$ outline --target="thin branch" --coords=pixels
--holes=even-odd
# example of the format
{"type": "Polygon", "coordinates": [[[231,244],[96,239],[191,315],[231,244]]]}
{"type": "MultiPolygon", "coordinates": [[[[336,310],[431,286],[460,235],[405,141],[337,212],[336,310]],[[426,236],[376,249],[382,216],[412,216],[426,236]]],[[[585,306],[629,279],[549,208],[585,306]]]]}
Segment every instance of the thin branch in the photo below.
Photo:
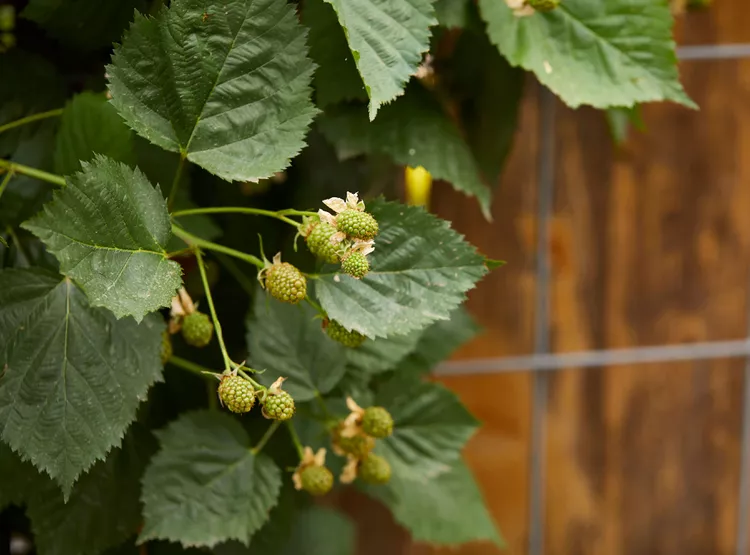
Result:
{"type": "Polygon", "coordinates": [[[255,447],[251,449],[252,455],[257,455],[262,449],[268,441],[278,428],[281,423],[281,421],[276,420],[270,425],[263,436],[255,447]]]}
{"type": "Polygon", "coordinates": [[[0,133],[37,121],[48,118],[60,116],[63,112],[63,108],[61,108],[28,116],[5,124],[0,126],[0,133]]]}
{"type": "Polygon", "coordinates": [[[4,159],[0,159],[0,168],[10,172],[25,175],[59,186],[65,186],[66,184],[64,177],[59,175],[50,173],[24,165],[9,161],[4,159]]]}
{"type": "Polygon", "coordinates": [[[172,228],[173,233],[189,244],[205,249],[223,253],[232,256],[250,263],[260,268],[265,266],[263,262],[258,258],[252,255],[202,239],[186,231],[173,223],[172,228]]]}
{"type": "Polygon", "coordinates": [[[234,213],[266,216],[278,219],[295,227],[299,227],[300,223],[288,218],[284,215],[286,211],[273,211],[256,208],[246,207],[209,207],[207,208],[201,208],[189,209],[178,211],[172,213],[172,217],[182,217],[194,215],[207,214],[234,213]]]}
{"type": "Polygon", "coordinates": [[[229,357],[224,341],[221,325],[216,312],[207,278],[203,256],[200,249],[195,249],[195,255],[209,307],[216,334],[225,364],[225,370],[231,370],[231,360],[229,357]]]}

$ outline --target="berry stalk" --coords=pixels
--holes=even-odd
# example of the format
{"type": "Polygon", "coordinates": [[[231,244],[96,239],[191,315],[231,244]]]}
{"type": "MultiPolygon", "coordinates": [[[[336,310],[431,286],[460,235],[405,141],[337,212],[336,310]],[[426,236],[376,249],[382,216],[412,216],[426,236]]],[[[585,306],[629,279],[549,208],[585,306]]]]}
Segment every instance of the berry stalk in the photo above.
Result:
{"type": "Polygon", "coordinates": [[[210,311],[213,322],[216,335],[223,357],[225,366],[225,370],[230,370],[231,366],[231,361],[228,354],[224,341],[221,325],[216,313],[207,277],[202,254],[199,248],[195,248],[195,253],[196,259],[210,311]]]}
{"type": "Polygon", "coordinates": [[[252,455],[257,455],[262,449],[281,424],[281,421],[277,420],[272,422],[256,446],[251,449],[252,455]]]}

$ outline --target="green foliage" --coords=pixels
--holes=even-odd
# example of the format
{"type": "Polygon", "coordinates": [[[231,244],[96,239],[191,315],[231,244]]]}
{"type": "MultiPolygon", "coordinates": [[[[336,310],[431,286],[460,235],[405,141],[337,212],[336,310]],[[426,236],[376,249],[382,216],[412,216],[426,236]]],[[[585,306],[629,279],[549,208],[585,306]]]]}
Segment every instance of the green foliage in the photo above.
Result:
{"type": "Polygon", "coordinates": [[[106,310],[91,308],[85,296],[70,280],[39,270],[5,270],[0,273],[0,365],[4,367],[0,388],[0,425],[3,441],[24,458],[58,482],[67,497],[79,475],[119,443],[126,428],[133,421],[137,407],[149,388],[162,375],[159,357],[161,325],[156,317],[148,317],[139,325],[130,319],[118,320],[106,310]]]}
{"type": "Polygon", "coordinates": [[[285,168],[304,145],[304,136],[316,111],[310,100],[310,84],[314,67],[306,54],[305,33],[297,21],[293,8],[283,0],[247,0],[223,1],[183,0],[163,9],[152,20],[138,15],[114,54],[108,70],[114,106],[129,125],[138,133],[162,148],[181,153],[193,162],[224,179],[245,181],[268,177],[285,168]]]}
{"type": "Polygon", "coordinates": [[[256,456],[250,448],[250,439],[239,423],[225,414],[205,411],[185,414],[163,431],[158,433],[161,449],[154,457],[143,478],[144,527],[140,535],[141,542],[151,539],[163,539],[181,543],[185,546],[213,546],[221,542],[234,539],[247,545],[253,535],[267,519],[269,510],[277,503],[281,481],[281,472],[271,459],[263,453],[256,456]]]}
{"type": "Polygon", "coordinates": [[[171,234],[166,203],[141,172],[98,155],[91,163],[83,163],[83,171],[68,177],[68,185],[57,192],[41,213],[23,226],[39,237],[59,260],[62,273],[75,280],[87,294],[93,305],[108,308],[118,317],[132,315],[139,321],[149,312],[168,305],[180,283],[180,268],[176,263],[167,259],[165,248],[171,234]]]}
{"type": "Polygon", "coordinates": [[[445,222],[417,207],[406,207],[397,203],[380,201],[369,204],[368,208],[381,225],[375,252],[371,255],[373,268],[364,279],[358,280],[333,272],[324,274],[316,282],[316,292],[323,307],[333,319],[372,338],[407,333],[440,319],[447,319],[450,312],[464,300],[464,295],[487,271],[482,256],[445,222]]]}
{"type": "Polygon", "coordinates": [[[539,80],[562,98],[571,107],[588,104],[598,108],[629,106],[639,102],[668,100],[695,107],[679,83],[673,41],[671,36],[672,18],[667,3],[648,0],[612,0],[605,2],[598,0],[578,0],[562,3],[559,8],[547,13],[538,13],[525,17],[517,17],[505,3],[492,0],[478,0],[482,15],[486,22],[489,37],[511,64],[533,71],[539,80]]]}
{"type": "Polygon", "coordinates": [[[346,516],[312,499],[351,481],[385,504],[416,541],[451,546],[472,540],[503,543],[461,452],[479,424],[452,392],[424,377],[479,330],[462,305],[469,290],[504,262],[485,258],[446,222],[420,208],[397,203],[403,166],[419,167],[475,199],[489,220],[492,187],[498,183],[516,133],[526,68],[570,105],[605,107],[616,139],[638,121],[636,105],[660,99],[692,105],[679,84],[667,4],[645,0],[567,0],[547,13],[525,9],[519,18],[500,0],[331,0],[126,0],[121,2],[30,0],[13,32],[19,45],[0,54],[0,405],[0,507],[19,505],[29,519],[37,553],[57,555],[137,555],[144,545],[149,554],[280,555],[354,555],[355,526],[346,516]],[[161,359],[165,337],[172,356],[161,359]],[[310,236],[310,221],[324,221],[310,236]]]}

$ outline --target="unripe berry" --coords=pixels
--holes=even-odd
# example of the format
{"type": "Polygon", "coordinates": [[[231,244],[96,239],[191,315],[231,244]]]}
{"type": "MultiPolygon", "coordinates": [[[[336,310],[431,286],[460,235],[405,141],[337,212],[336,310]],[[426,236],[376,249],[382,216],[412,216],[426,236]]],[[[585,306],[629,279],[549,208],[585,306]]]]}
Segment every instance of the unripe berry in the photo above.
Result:
{"type": "Polygon", "coordinates": [[[371,484],[385,484],[391,479],[391,466],[387,460],[375,454],[371,454],[361,461],[358,471],[359,477],[364,481],[371,484]]]}
{"type": "Polygon", "coordinates": [[[160,351],[161,363],[162,365],[166,364],[171,357],[173,353],[173,348],[170,335],[166,329],[162,334],[161,353],[160,351]]]}
{"type": "Polygon", "coordinates": [[[350,331],[346,330],[340,323],[334,320],[329,320],[325,328],[326,334],[332,339],[348,347],[353,348],[359,347],[365,340],[366,336],[354,330],[350,331]]]}
{"type": "Polygon", "coordinates": [[[358,239],[367,240],[371,240],[378,234],[379,228],[378,223],[372,215],[366,212],[352,209],[347,209],[340,213],[336,217],[336,225],[339,231],[344,232],[348,237],[358,239]]]}
{"type": "Polygon", "coordinates": [[[249,412],[252,408],[255,402],[255,391],[251,383],[240,376],[223,376],[217,391],[222,402],[230,411],[241,414],[249,412]]]}
{"type": "Polygon", "coordinates": [[[182,325],[182,334],[185,341],[190,345],[201,348],[209,344],[212,338],[214,329],[213,325],[208,315],[200,312],[194,312],[185,316],[182,325]]]}
{"type": "Polygon", "coordinates": [[[269,267],[265,276],[265,287],[273,297],[283,302],[294,304],[298,303],[306,297],[306,279],[296,267],[288,263],[276,263],[269,267]]]}
{"type": "Polygon", "coordinates": [[[337,232],[336,228],[328,223],[324,222],[319,222],[312,230],[306,238],[307,245],[310,252],[318,258],[328,263],[334,264],[339,262],[338,245],[331,242],[331,239],[337,232]]]}
{"type": "Polygon", "coordinates": [[[333,488],[334,478],[332,472],[327,468],[323,466],[309,466],[300,472],[300,477],[302,489],[315,496],[319,496],[327,494],[333,488]]]}
{"type": "Polygon", "coordinates": [[[283,391],[277,394],[268,394],[264,404],[264,415],[268,418],[275,420],[285,421],[291,419],[295,412],[295,404],[293,399],[288,392],[283,391]]]}
{"type": "Polygon", "coordinates": [[[344,437],[339,435],[336,439],[336,443],[341,450],[345,453],[353,456],[359,459],[363,458],[369,454],[375,446],[375,442],[373,438],[365,435],[356,435],[349,437],[344,437]]]}
{"type": "Polygon", "coordinates": [[[369,263],[365,255],[360,252],[357,251],[348,253],[342,262],[341,268],[343,272],[357,279],[361,279],[366,276],[370,268],[369,263]]]}
{"type": "Polygon", "coordinates": [[[365,409],[362,419],[362,428],[365,433],[372,437],[380,439],[385,438],[391,435],[393,430],[393,419],[390,413],[383,407],[374,406],[365,409]]]}
{"type": "Polygon", "coordinates": [[[527,0],[528,5],[537,11],[544,12],[548,12],[553,10],[559,6],[561,0],[527,0]]]}

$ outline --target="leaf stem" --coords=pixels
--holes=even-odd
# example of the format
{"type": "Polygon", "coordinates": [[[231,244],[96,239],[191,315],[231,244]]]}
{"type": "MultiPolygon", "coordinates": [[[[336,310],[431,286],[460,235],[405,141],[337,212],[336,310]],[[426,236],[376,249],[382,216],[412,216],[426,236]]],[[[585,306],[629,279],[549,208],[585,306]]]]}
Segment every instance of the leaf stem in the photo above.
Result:
{"type": "Polygon", "coordinates": [[[207,378],[209,374],[215,376],[219,376],[219,374],[207,368],[177,356],[174,355],[169,358],[168,363],[201,376],[202,377],[207,378]]]}
{"type": "Polygon", "coordinates": [[[291,421],[287,421],[286,424],[287,426],[294,445],[298,453],[300,460],[302,460],[303,456],[304,450],[299,437],[295,428],[291,421]]]}
{"type": "Polygon", "coordinates": [[[44,112],[35,114],[10,122],[0,126],[0,133],[37,121],[48,118],[60,116],[63,112],[62,108],[51,110],[44,112]]]}
{"type": "Polygon", "coordinates": [[[189,244],[209,250],[220,252],[243,260],[260,268],[264,268],[264,263],[258,258],[252,255],[202,239],[173,224],[172,227],[172,232],[189,244]]]}
{"type": "Polygon", "coordinates": [[[266,216],[278,219],[295,227],[299,227],[300,223],[288,218],[284,214],[288,211],[273,211],[256,208],[246,207],[210,207],[206,208],[199,208],[182,210],[173,212],[171,216],[180,217],[203,214],[236,213],[266,216]]]}
{"type": "Polygon", "coordinates": [[[230,370],[231,366],[231,360],[228,355],[224,341],[221,325],[216,313],[207,277],[202,253],[199,248],[195,248],[195,255],[209,307],[215,330],[224,361],[225,366],[225,370],[230,370]]]}
{"type": "Polygon", "coordinates": [[[65,186],[66,184],[64,177],[59,175],[50,173],[27,166],[6,160],[0,158],[0,168],[10,172],[25,175],[59,186],[65,186]]]}
{"type": "Polygon", "coordinates": [[[0,184],[0,198],[1,198],[10,181],[14,174],[14,170],[10,170],[5,176],[0,184]]]}
{"type": "Polygon", "coordinates": [[[281,421],[276,420],[270,425],[258,443],[255,447],[251,449],[252,455],[257,455],[262,449],[268,441],[278,428],[281,423],[281,421]]]}
{"type": "Polygon", "coordinates": [[[259,389],[263,390],[267,389],[264,386],[256,381],[245,372],[242,369],[238,368],[238,374],[239,374],[244,378],[250,382],[254,386],[259,389]]]}
{"type": "Polygon", "coordinates": [[[185,164],[186,158],[184,155],[181,155],[175,173],[171,187],[168,199],[168,209],[171,209],[174,203],[177,193],[185,164]]]}
{"type": "Polygon", "coordinates": [[[308,295],[305,298],[306,301],[322,315],[327,317],[327,313],[326,312],[321,306],[321,305],[316,302],[308,295]]]}
{"type": "Polygon", "coordinates": [[[31,266],[33,264],[31,256],[23,245],[19,239],[12,226],[9,225],[5,228],[12,241],[15,245],[19,253],[22,254],[27,263],[31,266]]]}

